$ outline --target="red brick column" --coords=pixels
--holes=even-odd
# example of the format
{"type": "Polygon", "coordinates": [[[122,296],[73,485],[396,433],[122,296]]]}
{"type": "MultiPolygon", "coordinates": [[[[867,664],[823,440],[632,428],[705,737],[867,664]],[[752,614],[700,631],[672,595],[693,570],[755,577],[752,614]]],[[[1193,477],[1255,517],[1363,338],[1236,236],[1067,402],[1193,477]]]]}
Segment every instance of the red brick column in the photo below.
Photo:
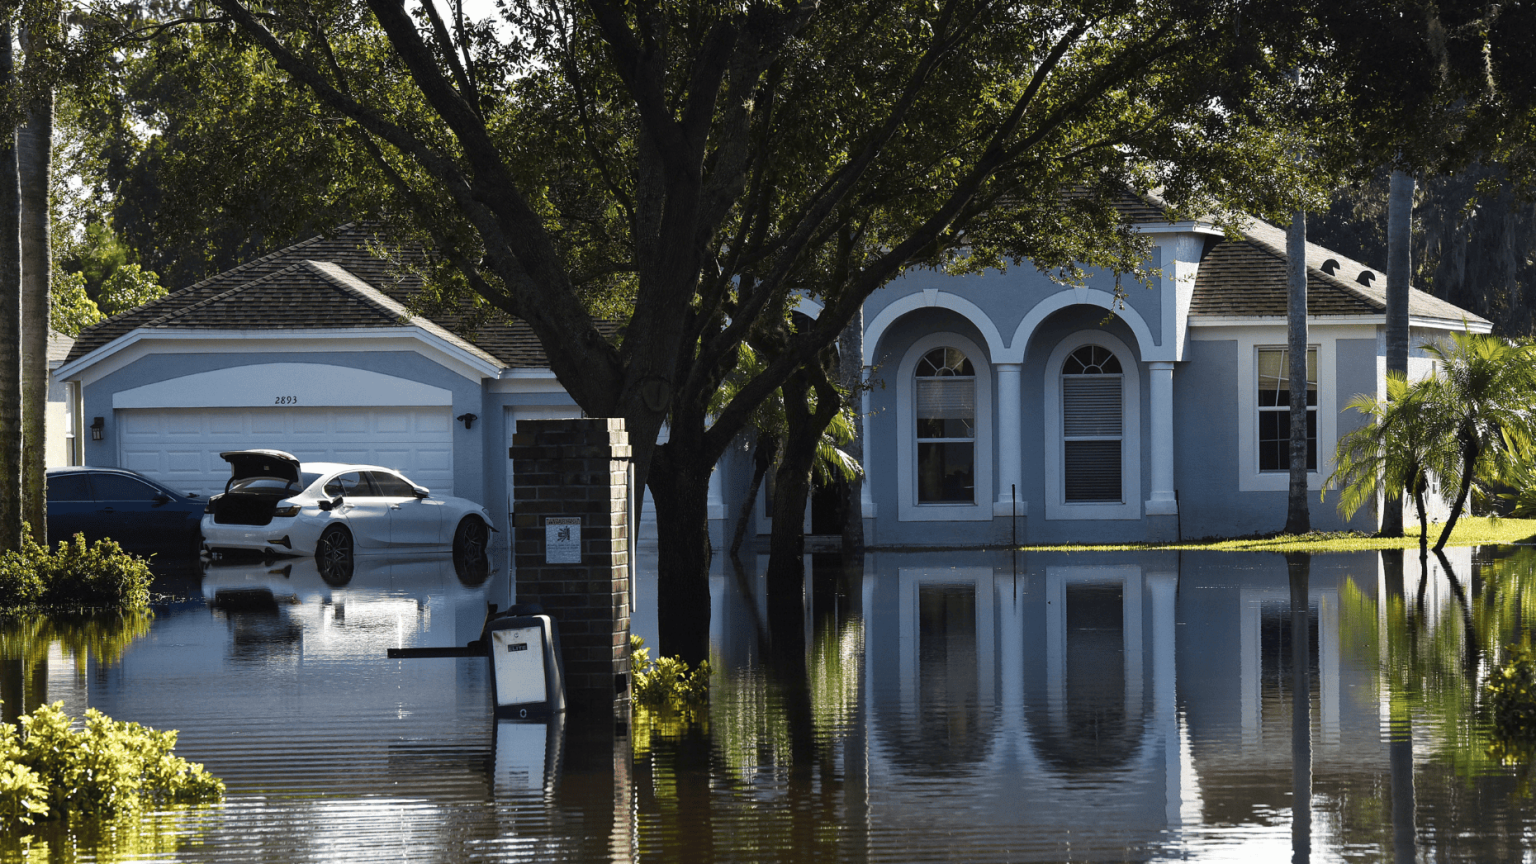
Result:
{"type": "Polygon", "coordinates": [[[558,623],[568,704],[573,713],[586,715],[627,710],[630,697],[629,635],[630,629],[629,491],[630,445],[621,419],[519,420],[509,453],[514,474],[513,535],[517,602],[538,603],[558,623]],[[572,543],[577,535],[570,529],[579,529],[579,547],[572,543]]]}

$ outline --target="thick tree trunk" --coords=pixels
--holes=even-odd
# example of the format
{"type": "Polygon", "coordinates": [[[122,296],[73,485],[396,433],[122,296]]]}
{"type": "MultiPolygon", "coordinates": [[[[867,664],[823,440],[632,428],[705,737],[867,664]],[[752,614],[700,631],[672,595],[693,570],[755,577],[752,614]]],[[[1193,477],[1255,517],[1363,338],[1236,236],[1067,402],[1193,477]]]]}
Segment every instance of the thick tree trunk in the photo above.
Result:
{"type": "Polygon", "coordinates": [[[677,656],[692,666],[708,658],[711,608],[708,577],[711,550],[708,533],[708,485],[714,463],[681,446],[676,438],[654,450],[648,487],[655,503],[658,535],[657,596],[659,643],[656,656],[677,656]]]}
{"type": "MultiPolygon", "coordinates": [[[[12,127],[0,142],[0,551],[20,549],[22,533],[22,407],[21,370],[22,360],[20,200],[15,131],[12,127]]],[[[13,82],[12,31],[8,20],[0,24],[0,85],[13,82]]]]}
{"type": "Polygon", "coordinates": [[[1298,209],[1294,215],[1287,237],[1288,279],[1288,388],[1290,408],[1289,473],[1289,491],[1285,534],[1303,534],[1309,531],[1307,444],[1308,393],[1307,384],[1307,277],[1306,254],[1306,213],[1298,209]]]}
{"type": "MultiPolygon", "coordinates": [[[[863,383],[864,319],[862,307],[845,328],[839,340],[839,382],[857,407],[861,404],[860,394],[863,383]]],[[[863,555],[865,543],[862,503],[862,486],[865,479],[861,476],[849,481],[846,485],[845,519],[842,538],[844,559],[854,559],[863,555]]],[[[856,410],[854,424],[854,437],[846,449],[862,466],[863,456],[864,416],[856,410]]]]}
{"type": "Polygon", "coordinates": [[[1415,484],[1414,490],[1414,498],[1420,529],[1420,536],[1419,541],[1421,558],[1427,551],[1427,513],[1425,497],[1425,489],[1426,483],[1421,473],[1415,484]]]}
{"type": "Polygon", "coordinates": [[[51,141],[53,122],[53,99],[50,91],[33,105],[25,125],[18,130],[17,143],[20,195],[20,227],[22,266],[22,313],[23,515],[36,542],[46,543],[46,498],[45,483],[46,413],[48,378],[47,354],[49,331],[49,288],[51,264],[49,190],[51,171],[51,141]]]}
{"type": "MultiPolygon", "coordinates": [[[[1388,208],[1385,334],[1386,372],[1402,374],[1406,379],[1409,336],[1408,300],[1411,275],[1411,242],[1412,208],[1415,184],[1414,177],[1395,169],[1391,174],[1388,208]]],[[[1403,532],[1402,507],[1400,490],[1385,489],[1380,535],[1399,538],[1403,532]]]]}

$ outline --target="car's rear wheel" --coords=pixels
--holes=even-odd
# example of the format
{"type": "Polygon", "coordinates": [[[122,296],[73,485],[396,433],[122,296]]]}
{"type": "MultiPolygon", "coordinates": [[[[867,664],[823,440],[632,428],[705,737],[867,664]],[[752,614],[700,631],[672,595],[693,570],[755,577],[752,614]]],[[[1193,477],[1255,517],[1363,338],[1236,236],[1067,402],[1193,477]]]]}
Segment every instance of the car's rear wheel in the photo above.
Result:
{"type": "Polygon", "coordinates": [[[469,517],[460,522],[454,535],[453,548],[454,555],[464,562],[475,562],[484,559],[487,551],[489,530],[485,523],[477,518],[469,517]]]}
{"type": "Polygon", "coordinates": [[[316,545],[315,557],[318,570],[323,580],[333,587],[339,587],[348,583],[353,575],[353,537],[344,526],[334,524],[327,527],[322,533],[316,545]]]}

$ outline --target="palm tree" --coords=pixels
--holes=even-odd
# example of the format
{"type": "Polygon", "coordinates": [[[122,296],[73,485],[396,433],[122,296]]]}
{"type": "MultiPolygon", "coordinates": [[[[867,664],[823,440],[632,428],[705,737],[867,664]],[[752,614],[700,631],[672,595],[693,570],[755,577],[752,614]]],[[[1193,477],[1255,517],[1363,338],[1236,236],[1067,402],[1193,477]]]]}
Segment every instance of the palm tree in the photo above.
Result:
{"type": "MultiPolygon", "coordinates": [[[[1369,422],[1343,436],[1338,442],[1334,471],[1325,484],[1325,489],[1341,488],[1337,511],[1348,520],[1363,506],[1374,501],[1379,488],[1390,509],[1405,490],[1413,497],[1419,518],[1421,551],[1427,548],[1427,514],[1425,497],[1432,474],[1444,485],[1459,485],[1460,461],[1443,446],[1445,430],[1432,406],[1427,404],[1428,388],[1409,384],[1400,373],[1387,372],[1385,400],[1361,394],[1345,407],[1367,415],[1369,422]]],[[[1384,536],[1393,536],[1384,528],[1384,536]]]]}
{"type": "Polygon", "coordinates": [[[1508,460],[1510,445],[1529,442],[1533,419],[1532,396],[1536,391],[1536,346],[1518,345],[1498,337],[1467,334],[1453,334],[1448,342],[1424,347],[1441,365],[1436,374],[1414,385],[1425,390],[1426,403],[1436,425],[1445,430],[1440,447],[1460,458],[1459,489],[1448,520],[1433,550],[1439,552],[1447,542],[1466,503],[1474,479],[1496,479],[1502,463],[1508,460]]]}
{"type": "MultiPolygon", "coordinates": [[[[20,194],[16,147],[15,126],[6,123],[4,138],[0,138],[0,551],[20,549],[23,517],[21,477],[22,457],[21,423],[22,419],[21,386],[22,335],[21,320],[20,194]]],[[[14,62],[11,21],[7,17],[0,21],[0,85],[14,82],[14,62]]]]}
{"type": "Polygon", "coordinates": [[[47,350],[50,316],[49,297],[51,258],[49,196],[54,102],[52,88],[47,88],[30,106],[25,124],[16,131],[20,190],[20,227],[22,266],[22,327],[23,511],[35,541],[46,544],[45,457],[45,416],[47,397],[47,350]]]}

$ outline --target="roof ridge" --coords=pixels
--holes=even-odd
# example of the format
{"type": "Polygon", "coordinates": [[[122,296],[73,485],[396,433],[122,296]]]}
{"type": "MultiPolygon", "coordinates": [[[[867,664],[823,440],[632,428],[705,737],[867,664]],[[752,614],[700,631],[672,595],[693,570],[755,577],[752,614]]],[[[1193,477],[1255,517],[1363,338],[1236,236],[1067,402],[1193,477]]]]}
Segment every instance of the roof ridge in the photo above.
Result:
{"type": "Polygon", "coordinates": [[[302,266],[319,276],[329,284],[338,289],[350,294],[382,311],[397,317],[402,324],[411,322],[418,316],[413,316],[404,306],[342,265],[335,262],[305,259],[294,266],[302,266]],[[344,277],[332,272],[327,268],[336,268],[344,277]]]}
{"type": "MultiPolygon", "coordinates": [[[[289,245],[268,254],[207,277],[182,290],[190,290],[205,286],[215,281],[250,269],[279,257],[290,254],[307,246],[329,239],[324,232],[289,245]]],[[[354,220],[335,227],[331,232],[333,236],[359,226],[358,222],[354,220]]]]}

